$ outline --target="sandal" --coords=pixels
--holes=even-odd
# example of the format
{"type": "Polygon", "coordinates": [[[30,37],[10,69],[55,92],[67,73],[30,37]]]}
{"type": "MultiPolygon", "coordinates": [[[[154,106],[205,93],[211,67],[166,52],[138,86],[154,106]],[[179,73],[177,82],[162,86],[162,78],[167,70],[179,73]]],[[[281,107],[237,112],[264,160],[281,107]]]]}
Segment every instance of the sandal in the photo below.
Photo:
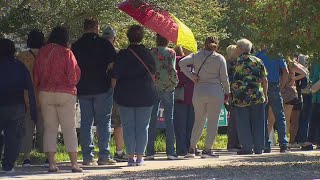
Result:
{"type": "Polygon", "coordinates": [[[57,167],[53,168],[50,168],[49,167],[48,172],[53,173],[54,172],[58,172],[59,170],[59,168],[57,167]]]}
{"type": "Polygon", "coordinates": [[[83,169],[77,166],[73,166],[72,168],[72,172],[75,173],[79,173],[83,172],[83,169]]]}

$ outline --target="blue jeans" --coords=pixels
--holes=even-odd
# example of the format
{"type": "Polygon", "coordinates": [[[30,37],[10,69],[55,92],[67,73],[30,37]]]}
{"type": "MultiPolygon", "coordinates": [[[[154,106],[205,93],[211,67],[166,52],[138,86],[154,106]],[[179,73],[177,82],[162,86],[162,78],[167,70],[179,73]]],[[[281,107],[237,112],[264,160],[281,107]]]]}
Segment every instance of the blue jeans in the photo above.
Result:
{"type": "Polygon", "coordinates": [[[106,159],[110,158],[110,150],[109,143],[110,139],[111,123],[111,117],[113,101],[113,92],[111,88],[107,93],[92,95],[79,96],[80,107],[81,113],[80,141],[84,161],[89,161],[93,160],[94,156],[94,149],[93,134],[92,130],[93,122],[95,121],[97,129],[99,153],[99,159],[106,159]]]}
{"type": "MultiPolygon", "coordinates": [[[[10,170],[13,168],[19,154],[19,149],[21,142],[21,138],[23,137],[24,133],[24,125],[23,125],[25,117],[26,110],[25,109],[25,105],[23,104],[18,104],[20,105],[0,106],[0,134],[3,130],[4,134],[5,135],[0,137],[4,138],[4,152],[2,162],[2,169],[5,170],[10,170]]],[[[1,151],[2,153],[2,147],[1,149],[0,153],[1,151]]]]}
{"type": "Polygon", "coordinates": [[[234,110],[235,119],[237,124],[237,132],[240,144],[242,145],[242,150],[245,151],[252,151],[252,147],[254,146],[254,150],[255,152],[259,152],[263,151],[264,147],[265,131],[265,104],[256,104],[258,105],[253,105],[245,107],[235,107],[234,110]]]}
{"type": "Polygon", "coordinates": [[[288,146],[288,142],[286,134],[286,125],[284,112],[283,107],[283,100],[280,92],[280,88],[278,83],[274,83],[270,82],[268,86],[268,95],[269,101],[267,105],[266,104],[265,117],[265,149],[270,149],[271,147],[271,141],[269,140],[268,127],[268,118],[269,106],[271,106],[275,119],[275,129],[277,130],[278,134],[278,139],[280,147],[286,147],[288,146]]]}
{"type": "Polygon", "coordinates": [[[298,132],[295,139],[296,142],[301,143],[307,142],[308,133],[309,125],[311,117],[312,111],[312,94],[307,94],[309,95],[303,95],[303,103],[302,110],[300,115],[299,126],[298,132]]]}
{"type": "Polygon", "coordinates": [[[175,154],[174,145],[174,132],[173,117],[174,97],[174,91],[159,91],[158,98],[156,101],[155,105],[153,106],[149,127],[148,138],[149,138],[147,146],[147,150],[146,154],[149,156],[150,155],[155,155],[154,144],[157,133],[156,135],[156,127],[158,114],[160,103],[161,102],[164,108],[164,115],[166,127],[166,151],[167,155],[173,155],[175,154]]]}
{"type": "Polygon", "coordinates": [[[174,121],[173,119],[174,124],[174,128],[176,140],[176,149],[177,155],[186,155],[190,146],[190,141],[193,127],[195,119],[194,109],[192,103],[191,105],[178,103],[175,103],[174,108],[174,121]]]}
{"type": "Polygon", "coordinates": [[[152,111],[152,106],[150,107],[129,107],[119,106],[120,115],[122,123],[123,131],[124,145],[125,143],[126,150],[129,155],[143,155],[145,151],[148,140],[148,131],[151,113],[152,111]]]}

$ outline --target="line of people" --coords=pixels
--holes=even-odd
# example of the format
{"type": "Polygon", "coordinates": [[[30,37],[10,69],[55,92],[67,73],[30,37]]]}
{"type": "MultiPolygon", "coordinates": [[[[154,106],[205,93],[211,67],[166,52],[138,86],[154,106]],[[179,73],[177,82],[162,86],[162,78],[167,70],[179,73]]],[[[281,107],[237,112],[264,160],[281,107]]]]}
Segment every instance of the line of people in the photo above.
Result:
{"type": "Polygon", "coordinates": [[[81,113],[80,142],[84,165],[111,165],[119,161],[127,161],[129,166],[143,165],[145,160],[155,159],[154,143],[157,135],[156,125],[160,102],[164,107],[164,115],[166,127],[166,152],[168,160],[177,160],[179,155],[191,158],[198,154],[197,147],[207,120],[207,129],[205,145],[201,158],[219,157],[212,150],[213,143],[217,134],[219,114],[224,103],[230,112],[229,138],[234,137],[234,143],[229,143],[227,148],[242,147],[238,154],[260,154],[271,151],[267,123],[269,106],[273,109],[281,152],[288,152],[286,132],[285,115],[283,111],[283,103],[296,103],[299,99],[289,97],[282,100],[281,91],[285,94],[293,85],[293,81],[300,80],[305,76],[306,70],[300,64],[293,60],[288,69],[284,59],[275,60],[269,56],[270,51],[263,50],[255,56],[252,53],[252,43],[246,39],[239,40],[236,45],[227,49],[227,60],[218,52],[219,40],[214,37],[206,37],[203,50],[193,54],[180,47],[173,49],[168,47],[169,41],[160,35],[156,36],[156,47],[150,50],[142,44],[145,33],[143,27],[136,25],[130,26],[127,32],[129,47],[120,50],[114,47],[117,32],[111,27],[107,26],[99,37],[100,27],[96,18],[89,18],[84,20],[84,35],[70,46],[69,33],[64,27],[54,27],[46,43],[44,43],[44,35],[38,31],[32,31],[29,35],[27,43],[29,50],[21,53],[15,59],[15,46],[9,39],[0,39],[0,82],[3,86],[0,90],[0,112],[1,118],[0,131],[4,130],[4,157],[2,161],[2,170],[12,172],[19,151],[18,146],[23,140],[24,166],[31,165],[30,154],[34,130],[36,126],[37,141],[46,154],[49,172],[55,172],[59,170],[56,164],[55,156],[57,149],[57,132],[60,124],[65,145],[70,157],[72,172],[83,172],[77,163],[78,153],[78,144],[76,128],[76,104],[78,99],[81,113]],[[97,128],[98,146],[98,162],[94,161],[94,134],[91,127],[95,124],[97,128]],[[110,152],[110,134],[113,126],[116,143],[116,151],[112,159],[110,152]],[[28,105],[26,114],[25,103],[28,105]],[[123,150],[124,144],[127,154],[123,150]],[[282,69],[282,75],[278,74],[282,69]]]}
{"type": "MultiPolygon", "coordinates": [[[[286,60],[280,55],[275,52],[272,48],[268,49],[267,46],[263,46],[252,58],[259,58],[265,69],[264,76],[267,78],[260,82],[268,81],[268,85],[264,85],[263,89],[267,95],[267,99],[263,111],[254,110],[249,124],[244,125],[242,114],[238,114],[234,103],[227,106],[230,112],[230,118],[228,126],[228,149],[238,151],[238,154],[258,154],[271,152],[271,139],[269,139],[276,129],[278,133],[278,139],[281,153],[289,152],[289,148],[300,148],[303,150],[313,150],[313,144],[317,145],[319,137],[318,130],[317,117],[319,113],[318,108],[319,101],[318,98],[319,74],[318,63],[315,61],[308,63],[307,57],[303,55],[295,54],[293,58],[288,57],[286,60]],[[253,115],[263,114],[265,116],[258,118],[253,115]],[[263,126],[257,123],[260,118],[260,123],[265,122],[263,126]],[[243,131],[244,126],[252,128],[243,131]],[[265,140],[263,144],[261,140],[263,136],[265,140]],[[248,144],[248,148],[244,148],[244,144],[248,144]],[[255,148],[260,146],[265,148],[255,148]],[[288,142],[288,136],[291,136],[288,142]],[[264,136],[261,132],[265,132],[264,136]],[[309,74],[309,68],[311,71],[309,74]]],[[[237,69],[231,69],[234,66],[233,63],[239,63],[239,61],[233,61],[238,55],[236,51],[239,46],[239,41],[237,45],[230,45],[227,49],[227,59],[231,67],[229,72],[230,81],[234,82],[237,75],[237,69]]],[[[251,99],[245,95],[252,94],[257,97],[256,91],[252,88],[252,83],[246,81],[247,88],[242,88],[247,90],[241,96],[244,98],[251,99]]],[[[253,67],[257,67],[257,63],[252,63],[250,67],[242,66],[238,71],[248,78],[247,74],[251,71],[253,67]]],[[[235,88],[241,88],[241,83],[237,82],[235,88]]],[[[237,90],[231,93],[237,94],[237,90]]]]}

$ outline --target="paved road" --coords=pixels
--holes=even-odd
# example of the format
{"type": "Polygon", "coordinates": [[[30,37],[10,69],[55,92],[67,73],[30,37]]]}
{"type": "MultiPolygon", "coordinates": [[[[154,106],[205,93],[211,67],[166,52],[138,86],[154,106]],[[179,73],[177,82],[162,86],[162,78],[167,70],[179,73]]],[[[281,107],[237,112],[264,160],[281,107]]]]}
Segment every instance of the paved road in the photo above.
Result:
{"type": "Polygon", "coordinates": [[[80,180],[125,179],[201,179],[255,179],[259,180],[264,179],[284,179],[288,180],[301,179],[313,179],[320,178],[320,164],[319,159],[320,155],[320,151],[310,151],[308,152],[296,151],[286,154],[280,154],[277,150],[271,154],[239,156],[234,153],[230,153],[225,151],[219,151],[220,157],[213,159],[185,159],[174,161],[168,161],[160,154],[156,160],[152,161],[147,161],[145,166],[137,167],[127,167],[125,162],[110,166],[97,166],[83,167],[85,171],[82,173],[70,173],[67,164],[61,164],[59,173],[48,174],[45,168],[37,166],[28,168],[16,167],[16,173],[9,175],[7,174],[0,174],[0,179],[7,179],[11,178],[28,180],[47,179],[73,179],[80,180]]]}

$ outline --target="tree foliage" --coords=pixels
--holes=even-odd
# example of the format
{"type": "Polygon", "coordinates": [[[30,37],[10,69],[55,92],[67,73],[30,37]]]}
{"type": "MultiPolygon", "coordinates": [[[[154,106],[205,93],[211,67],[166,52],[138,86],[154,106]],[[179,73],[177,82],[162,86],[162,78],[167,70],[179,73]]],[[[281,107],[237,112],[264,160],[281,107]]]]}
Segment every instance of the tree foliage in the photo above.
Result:
{"type": "MultiPolygon", "coordinates": [[[[25,36],[30,30],[35,28],[43,30],[47,35],[53,27],[57,25],[64,25],[70,29],[72,41],[78,38],[82,33],[82,22],[85,17],[96,16],[101,22],[102,27],[108,24],[112,25],[118,31],[118,47],[124,47],[127,43],[125,34],[128,26],[137,23],[130,17],[116,8],[117,3],[121,3],[121,0],[89,0],[27,0],[0,0],[1,13],[0,16],[0,34],[4,34],[9,35],[16,40],[20,41],[25,39],[25,36]]],[[[192,29],[199,44],[202,44],[205,37],[209,35],[218,36],[223,38],[226,34],[223,30],[219,30],[218,22],[222,15],[223,10],[217,1],[187,0],[150,0],[149,2],[156,6],[169,10],[172,13],[188,26],[192,29]]],[[[145,43],[150,46],[155,45],[154,40],[154,33],[147,31],[145,43]]]]}
{"type": "MultiPolygon", "coordinates": [[[[240,38],[244,37],[250,39],[258,47],[263,44],[272,45],[275,51],[286,55],[298,51],[303,53],[312,55],[317,54],[320,43],[320,6],[320,0],[209,0],[147,0],[152,4],[162,9],[166,9],[172,13],[193,30],[200,49],[206,36],[217,36],[223,40],[221,44],[223,48],[240,38]]],[[[117,3],[120,3],[122,0],[41,0],[0,0],[0,34],[6,34],[17,41],[21,41],[25,40],[25,36],[31,29],[36,28],[43,30],[47,35],[55,25],[62,25],[66,26],[70,29],[72,41],[76,39],[82,34],[82,22],[85,17],[97,16],[101,22],[102,27],[108,24],[112,25],[118,32],[118,47],[124,47],[127,43],[125,34],[128,26],[137,22],[127,15],[116,8],[117,3]]],[[[147,31],[145,42],[148,46],[154,46],[154,32],[147,31]]]]}
{"type": "Polygon", "coordinates": [[[320,1],[316,0],[272,0],[268,1],[260,0],[230,0],[225,2],[225,5],[228,9],[221,24],[222,26],[226,26],[226,29],[229,34],[228,42],[234,42],[237,38],[246,37],[250,39],[258,46],[265,44],[273,47],[274,51],[288,55],[298,51],[307,54],[317,54],[320,43],[318,40],[320,37],[320,1]]]}

